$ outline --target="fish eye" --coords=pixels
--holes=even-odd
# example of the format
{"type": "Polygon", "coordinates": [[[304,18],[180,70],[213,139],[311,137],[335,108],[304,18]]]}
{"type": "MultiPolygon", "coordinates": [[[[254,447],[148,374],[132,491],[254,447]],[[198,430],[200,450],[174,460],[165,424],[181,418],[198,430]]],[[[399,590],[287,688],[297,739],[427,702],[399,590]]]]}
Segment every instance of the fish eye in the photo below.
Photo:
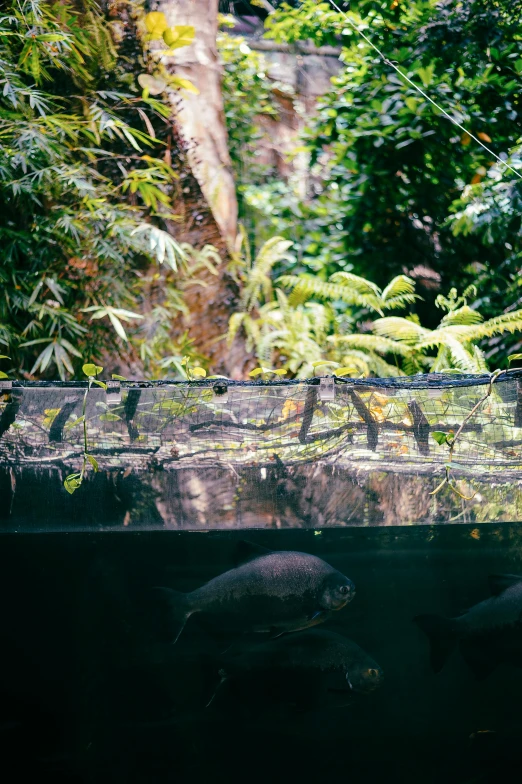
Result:
{"type": "Polygon", "coordinates": [[[350,590],[349,586],[345,585],[341,585],[343,586],[340,586],[339,591],[342,595],[344,595],[348,594],[350,590]]]}
{"type": "Polygon", "coordinates": [[[368,672],[369,677],[374,678],[378,676],[378,671],[375,669],[369,669],[368,672]]]}

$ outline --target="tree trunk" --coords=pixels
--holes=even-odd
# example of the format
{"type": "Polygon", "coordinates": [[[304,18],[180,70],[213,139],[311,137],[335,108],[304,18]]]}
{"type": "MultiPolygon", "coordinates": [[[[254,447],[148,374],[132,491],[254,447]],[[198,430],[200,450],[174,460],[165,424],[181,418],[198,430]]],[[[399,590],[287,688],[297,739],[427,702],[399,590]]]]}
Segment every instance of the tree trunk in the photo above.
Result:
{"type": "MultiPolygon", "coordinates": [[[[189,46],[181,48],[163,61],[167,71],[189,80],[198,90],[198,94],[173,89],[169,96],[173,111],[173,124],[186,145],[187,159],[194,177],[210,210],[192,210],[192,215],[184,223],[184,238],[199,249],[206,243],[216,246],[224,260],[235,240],[237,232],[237,200],[228,144],[221,87],[221,74],[216,44],[217,28],[218,0],[158,0],[153,9],[164,13],[170,28],[179,25],[194,25],[196,32],[194,42],[189,46]]],[[[236,284],[227,274],[223,263],[217,277],[204,269],[197,276],[202,283],[189,287],[184,294],[190,317],[183,319],[182,329],[188,327],[189,335],[198,351],[207,357],[212,372],[225,374],[233,378],[242,378],[250,358],[245,349],[244,340],[236,339],[230,351],[224,339],[230,317],[238,306],[239,294],[236,284]]],[[[201,205],[196,188],[192,187],[191,191],[201,205]]]]}
{"type": "Polygon", "coordinates": [[[228,144],[221,87],[221,73],[216,44],[217,30],[218,0],[160,0],[155,5],[155,9],[165,14],[169,26],[184,25],[194,25],[196,32],[195,40],[190,46],[177,49],[173,55],[163,59],[167,71],[189,80],[199,91],[198,95],[185,90],[172,90],[170,98],[173,107],[176,124],[182,136],[188,144],[189,161],[193,172],[211,209],[221,233],[228,245],[233,243],[237,233],[237,201],[228,144]]]}
{"type": "MultiPolygon", "coordinates": [[[[238,336],[230,350],[224,338],[230,317],[238,308],[239,294],[237,286],[226,270],[229,240],[234,241],[237,229],[237,203],[228,149],[216,45],[217,21],[217,0],[165,0],[151,4],[150,9],[164,12],[171,27],[180,24],[193,25],[197,31],[193,45],[179,49],[166,63],[167,69],[190,80],[200,91],[198,95],[173,89],[169,97],[173,110],[172,124],[177,153],[185,158],[176,168],[180,175],[178,194],[171,210],[183,219],[167,227],[179,242],[188,242],[198,250],[208,244],[217,248],[223,261],[216,276],[205,268],[197,272],[198,284],[187,286],[184,297],[189,312],[172,326],[174,335],[182,334],[187,330],[196,350],[207,358],[212,372],[237,379],[244,377],[246,368],[253,366],[251,355],[246,350],[244,341],[238,336]]],[[[127,54],[126,62],[134,63],[137,56],[128,53],[129,46],[136,45],[137,33],[132,7],[124,0],[109,0],[106,10],[110,19],[119,26],[114,30],[115,42],[120,52],[127,54]]]]}

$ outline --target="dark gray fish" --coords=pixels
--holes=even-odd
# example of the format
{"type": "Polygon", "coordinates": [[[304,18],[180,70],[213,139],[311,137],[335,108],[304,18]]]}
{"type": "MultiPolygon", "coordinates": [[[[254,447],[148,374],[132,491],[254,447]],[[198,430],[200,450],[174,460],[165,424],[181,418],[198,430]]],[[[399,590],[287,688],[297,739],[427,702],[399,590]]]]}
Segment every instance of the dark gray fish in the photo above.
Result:
{"type": "Polygon", "coordinates": [[[256,645],[229,657],[220,669],[221,680],[214,694],[227,682],[240,683],[247,693],[252,685],[265,695],[272,691],[278,700],[290,699],[302,703],[311,698],[316,701],[333,693],[346,703],[351,692],[370,693],[383,683],[383,672],[376,662],[354,642],[338,634],[322,630],[308,630],[256,645]]]}
{"type": "Polygon", "coordinates": [[[319,558],[305,553],[288,551],[272,551],[248,544],[247,561],[213,579],[195,591],[185,594],[166,588],[157,588],[168,601],[173,641],[177,640],[189,617],[197,613],[204,613],[217,621],[222,629],[246,632],[269,632],[274,636],[288,632],[301,630],[320,623],[327,619],[331,612],[343,608],[355,595],[354,585],[347,577],[319,558]]]}
{"type": "Polygon", "coordinates": [[[420,615],[413,620],[427,635],[431,644],[431,664],[435,672],[440,671],[450,654],[458,646],[465,661],[478,679],[486,678],[502,661],[517,666],[522,666],[522,576],[507,574],[490,576],[489,581],[492,597],[480,602],[458,617],[448,618],[436,615],[420,615]]]}

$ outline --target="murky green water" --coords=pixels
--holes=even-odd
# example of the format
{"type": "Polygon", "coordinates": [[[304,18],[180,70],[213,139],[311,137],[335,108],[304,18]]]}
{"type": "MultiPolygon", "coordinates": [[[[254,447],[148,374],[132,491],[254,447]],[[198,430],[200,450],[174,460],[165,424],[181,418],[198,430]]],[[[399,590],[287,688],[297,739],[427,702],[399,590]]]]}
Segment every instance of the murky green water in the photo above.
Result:
{"type": "Polygon", "coordinates": [[[320,531],[248,531],[248,540],[276,550],[297,550],[318,555],[352,579],[357,589],[355,600],[320,627],[353,639],[384,669],[384,685],[370,694],[352,694],[342,707],[335,700],[317,703],[305,677],[291,686],[301,699],[289,699],[282,682],[273,681],[267,672],[221,689],[209,708],[205,707],[215,690],[223,657],[257,641],[241,639],[192,617],[175,647],[165,642],[149,589],[159,585],[189,592],[232,566],[237,543],[245,533],[134,532],[4,535],[0,537],[0,585],[3,605],[0,639],[0,756],[10,781],[97,782],[154,784],[175,781],[234,781],[265,778],[310,781],[332,777],[352,782],[459,783],[502,781],[517,771],[522,760],[522,669],[504,663],[479,682],[456,650],[438,675],[430,668],[428,640],[411,619],[422,612],[454,616],[489,596],[488,577],[491,573],[522,573],[522,525],[506,525],[331,529],[320,531]]]}

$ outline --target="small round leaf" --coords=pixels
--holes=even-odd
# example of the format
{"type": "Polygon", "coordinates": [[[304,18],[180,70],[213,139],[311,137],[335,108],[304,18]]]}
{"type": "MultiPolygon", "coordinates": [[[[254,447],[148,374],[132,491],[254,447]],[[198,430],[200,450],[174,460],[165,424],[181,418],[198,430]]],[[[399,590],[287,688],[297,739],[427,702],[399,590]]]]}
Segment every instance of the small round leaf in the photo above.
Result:
{"type": "Polygon", "coordinates": [[[145,15],[145,24],[148,32],[152,38],[160,38],[164,32],[168,27],[167,19],[164,13],[155,11],[145,15]]]}
{"type": "Polygon", "coordinates": [[[103,368],[92,363],[88,363],[83,365],[82,369],[85,375],[90,377],[95,376],[101,372],[102,372],[103,368]]]}

